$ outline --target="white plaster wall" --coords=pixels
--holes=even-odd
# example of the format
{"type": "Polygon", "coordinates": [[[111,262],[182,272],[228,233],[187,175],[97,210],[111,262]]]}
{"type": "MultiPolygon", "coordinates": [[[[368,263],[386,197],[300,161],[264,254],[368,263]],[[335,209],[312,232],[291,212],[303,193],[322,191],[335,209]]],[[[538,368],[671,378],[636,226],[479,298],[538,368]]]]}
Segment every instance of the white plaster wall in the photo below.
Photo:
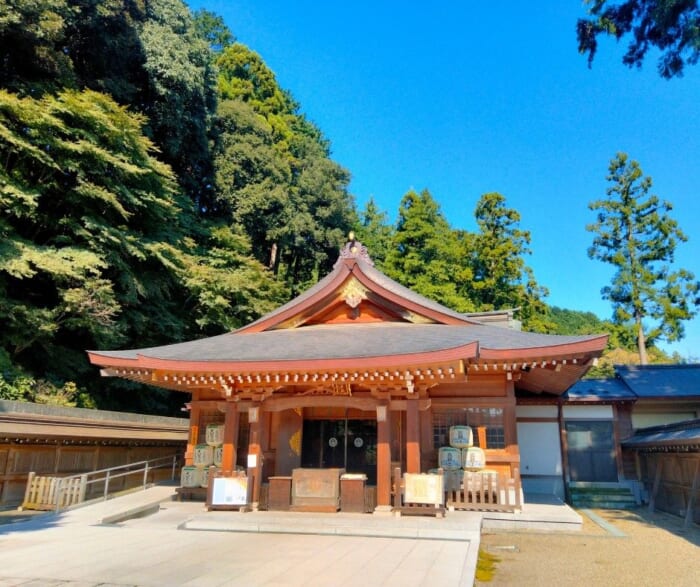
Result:
{"type": "Polygon", "coordinates": [[[557,422],[518,422],[517,427],[518,439],[521,461],[521,475],[561,475],[562,471],[559,432],[557,422]]]}
{"type": "Polygon", "coordinates": [[[564,419],[613,419],[613,408],[609,405],[583,405],[581,406],[564,406],[563,411],[564,419]]]}
{"type": "Polygon", "coordinates": [[[517,422],[518,441],[521,460],[521,473],[523,488],[526,494],[537,493],[552,494],[564,498],[562,471],[562,466],[558,422],[517,422]]]}
{"type": "Polygon", "coordinates": [[[516,418],[557,418],[557,407],[552,405],[520,405],[516,407],[516,418]]]}
{"type": "Polygon", "coordinates": [[[695,412],[689,411],[691,412],[674,412],[646,413],[632,413],[632,424],[635,429],[661,425],[694,419],[696,416],[695,412]]]}

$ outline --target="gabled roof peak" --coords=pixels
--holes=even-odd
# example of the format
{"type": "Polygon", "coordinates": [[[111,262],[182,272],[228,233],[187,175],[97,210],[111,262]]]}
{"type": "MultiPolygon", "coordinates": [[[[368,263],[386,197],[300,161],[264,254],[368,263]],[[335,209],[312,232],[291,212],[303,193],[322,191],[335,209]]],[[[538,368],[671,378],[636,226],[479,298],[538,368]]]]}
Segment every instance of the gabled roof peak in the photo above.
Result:
{"type": "Polygon", "coordinates": [[[348,259],[360,259],[372,266],[375,266],[368,252],[367,247],[363,245],[360,241],[355,238],[355,234],[351,231],[348,236],[348,240],[345,245],[341,248],[339,256],[338,262],[348,259]]]}

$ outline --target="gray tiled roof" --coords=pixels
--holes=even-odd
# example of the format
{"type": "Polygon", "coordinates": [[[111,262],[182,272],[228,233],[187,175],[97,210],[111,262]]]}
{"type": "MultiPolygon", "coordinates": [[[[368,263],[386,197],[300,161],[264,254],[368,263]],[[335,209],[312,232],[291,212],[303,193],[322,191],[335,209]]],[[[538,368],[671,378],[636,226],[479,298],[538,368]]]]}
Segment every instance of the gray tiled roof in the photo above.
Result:
{"type": "Polygon", "coordinates": [[[599,338],[595,336],[561,336],[531,333],[478,324],[470,325],[423,325],[403,323],[377,323],[372,324],[314,325],[294,329],[247,333],[235,332],[194,341],[156,347],[118,351],[91,351],[100,356],[133,359],[138,355],[169,360],[202,361],[280,361],[380,357],[429,352],[454,348],[477,342],[481,349],[537,349],[547,347],[543,354],[553,354],[553,347],[599,338]]]}
{"type": "MultiPolygon", "coordinates": [[[[465,323],[479,323],[477,320],[455,311],[439,303],[429,299],[396,282],[360,258],[356,258],[355,261],[364,275],[382,288],[424,308],[442,313],[449,316],[456,318],[465,323]]],[[[243,329],[267,320],[301,304],[321,291],[341,273],[346,271],[346,266],[342,258],[339,258],[331,272],[310,288],[284,305],[263,316],[243,329]]]]}
{"type": "Polygon", "coordinates": [[[580,380],[567,390],[563,397],[566,401],[597,401],[601,402],[608,401],[631,401],[636,400],[636,396],[620,379],[609,378],[607,379],[596,379],[580,380]]]}
{"type": "Polygon", "coordinates": [[[645,448],[679,446],[700,446],[700,419],[686,421],[641,429],[636,432],[633,436],[622,443],[626,448],[645,448]]]}
{"type": "Polygon", "coordinates": [[[622,365],[615,367],[616,373],[621,379],[639,398],[648,399],[671,399],[695,397],[700,399],[700,364],[692,365],[657,365],[635,366],[622,365]]]}

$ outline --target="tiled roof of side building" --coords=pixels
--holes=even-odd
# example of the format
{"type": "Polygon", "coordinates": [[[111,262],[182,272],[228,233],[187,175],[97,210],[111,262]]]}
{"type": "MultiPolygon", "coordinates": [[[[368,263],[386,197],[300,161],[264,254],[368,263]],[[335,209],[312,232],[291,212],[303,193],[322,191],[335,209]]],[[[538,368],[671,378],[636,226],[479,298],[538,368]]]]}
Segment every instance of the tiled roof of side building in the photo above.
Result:
{"type": "Polygon", "coordinates": [[[587,379],[581,380],[574,384],[563,396],[566,401],[577,402],[583,402],[596,401],[600,402],[609,401],[633,401],[637,399],[635,394],[621,381],[615,378],[609,378],[605,379],[587,379]]]}
{"type": "Polygon", "coordinates": [[[642,366],[622,365],[614,367],[619,378],[640,398],[652,399],[700,398],[700,363],[691,365],[648,365],[642,366]]]}
{"type": "Polygon", "coordinates": [[[680,446],[688,447],[693,446],[700,447],[700,419],[686,421],[640,429],[630,438],[624,441],[623,445],[628,448],[634,448],[638,449],[645,448],[680,446]]]}
{"type": "Polygon", "coordinates": [[[168,360],[201,361],[271,361],[356,358],[405,355],[451,349],[477,342],[480,349],[504,350],[509,349],[543,349],[543,354],[555,354],[556,347],[594,340],[598,336],[562,336],[531,333],[478,324],[472,325],[425,325],[402,323],[377,323],[371,324],[319,325],[292,329],[245,333],[235,332],[199,340],[157,347],[119,351],[90,351],[97,356],[130,359],[139,355],[168,360]]]}

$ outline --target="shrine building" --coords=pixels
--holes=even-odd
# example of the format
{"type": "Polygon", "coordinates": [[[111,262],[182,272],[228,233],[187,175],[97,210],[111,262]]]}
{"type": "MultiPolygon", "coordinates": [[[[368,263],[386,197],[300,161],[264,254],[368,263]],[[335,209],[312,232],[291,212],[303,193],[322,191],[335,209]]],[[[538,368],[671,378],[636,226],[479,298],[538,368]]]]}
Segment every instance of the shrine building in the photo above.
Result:
{"type": "Polygon", "coordinates": [[[333,468],[366,475],[377,509],[388,509],[392,502],[392,471],[398,466],[403,473],[425,473],[437,467],[439,449],[449,444],[450,427],[468,426],[474,433],[474,443],[484,451],[487,468],[507,477],[520,491],[520,456],[515,398],[520,395],[557,398],[584,375],[606,346],[607,335],[565,336],[528,333],[514,327],[511,312],[461,314],[405,288],[376,269],[361,243],[352,240],[345,245],[332,271],[306,292],[247,326],[226,334],[193,341],[150,348],[114,351],[88,351],[90,362],[101,367],[103,376],[115,376],[191,394],[189,436],[185,463],[191,466],[196,445],[203,444],[206,426],[224,424],[220,466],[223,474],[245,467],[252,484],[252,501],[257,503],[271,479],[292,475],[293,470],[333,468]]]}

